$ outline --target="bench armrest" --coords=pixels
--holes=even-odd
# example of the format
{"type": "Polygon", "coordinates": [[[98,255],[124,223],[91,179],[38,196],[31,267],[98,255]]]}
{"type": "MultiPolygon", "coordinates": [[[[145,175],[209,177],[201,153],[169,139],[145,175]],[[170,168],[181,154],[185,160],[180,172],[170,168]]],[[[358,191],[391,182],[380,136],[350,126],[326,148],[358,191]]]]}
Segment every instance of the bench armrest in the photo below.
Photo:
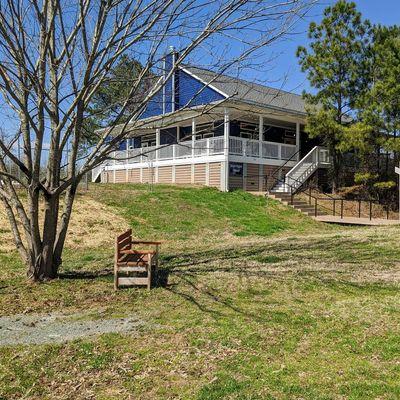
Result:
{"type": "Polygon", "coordinates": [[[159,241],[150,241],[136,240],[132,240],[131,243],[134,244],[143,244],[156,245],[160,245],[163,243],[159,241]]]}

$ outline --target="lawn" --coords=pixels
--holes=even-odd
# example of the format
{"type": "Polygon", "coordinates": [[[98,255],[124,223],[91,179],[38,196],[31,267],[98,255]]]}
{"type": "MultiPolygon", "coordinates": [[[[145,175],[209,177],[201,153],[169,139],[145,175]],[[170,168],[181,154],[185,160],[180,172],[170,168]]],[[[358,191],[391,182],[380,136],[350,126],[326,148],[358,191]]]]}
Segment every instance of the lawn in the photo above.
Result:
{"type": "Polygon", "coordinates": [[[0,215],[0,262],[2,270],[0,282],[0,315],[62,313],[72,318],[97,321],[135,316],[144,323],[130,333],[109,333],[68,342],[39,345],[17,345],[0,347],[0,398],[9,399],[358,399],[396,399],[400,397],[400,227],[343,228],[317,223],[273,201],[242,192],[224,194],[208,188],[149,187],[138,185],[93,185],[88,192],[79,195],[64,258],[62,279],[41,285],[26,283],[23,268],[9,243],[9,233],[0,215]],[[149,292],[141,289],[112,290],[112,252],[114,235],[130,225],[137,237],[164,239],[160,285],[149,292]]]}

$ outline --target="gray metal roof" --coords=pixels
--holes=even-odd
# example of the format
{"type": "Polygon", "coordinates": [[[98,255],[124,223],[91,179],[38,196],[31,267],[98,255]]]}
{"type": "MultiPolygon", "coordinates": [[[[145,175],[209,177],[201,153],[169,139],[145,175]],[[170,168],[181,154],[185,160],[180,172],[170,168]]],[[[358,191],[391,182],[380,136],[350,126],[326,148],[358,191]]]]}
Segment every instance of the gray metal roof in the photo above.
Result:
{"type": "Polygon", "coordinates": [[[235,100],[256,104],[264,106],[296,113],[305,113],[305,102],[301,95],[296,94],[270,87],[222,74],[189,65],[182,65],[183,69],[196,76],[202,81],[206,83],[235,100]]]}

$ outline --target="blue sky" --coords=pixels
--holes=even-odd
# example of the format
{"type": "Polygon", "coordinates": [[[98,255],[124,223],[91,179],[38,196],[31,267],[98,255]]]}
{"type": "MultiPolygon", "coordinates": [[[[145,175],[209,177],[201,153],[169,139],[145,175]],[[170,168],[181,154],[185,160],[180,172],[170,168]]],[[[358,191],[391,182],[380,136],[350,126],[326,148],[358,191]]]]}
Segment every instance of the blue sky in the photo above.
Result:
{"type": "MultiPolygon", "coordinates": [[[[336,1],[322,1],[312,9],[307,19],[298,24],[296,28],[296,34],[273,46],[273,49],[265,50],[271,53],[271,50],[276,53],[277,57],[274,61],[274,65],[272,69],[268,68],[268,78],[266,84],[277,87],[281,87],[279,82],[283,82],[282,88],[289,91],[300,93],[308,87],[305,75],[301,73],[295,54],[298,45],[303,45],[307,43],[307,32],[308,26],[311,21],[320,21],[323,10],[327,5],[334,4],[336,1]]],[[[368,19],[374,24],[392,25],[400,23],[400,0],[356,0],[358,10],[362,13],[363,17],[368,19]]],[[[242,78],[252,80],[260,76],[253,76],[250,72],[242,78]]]]}

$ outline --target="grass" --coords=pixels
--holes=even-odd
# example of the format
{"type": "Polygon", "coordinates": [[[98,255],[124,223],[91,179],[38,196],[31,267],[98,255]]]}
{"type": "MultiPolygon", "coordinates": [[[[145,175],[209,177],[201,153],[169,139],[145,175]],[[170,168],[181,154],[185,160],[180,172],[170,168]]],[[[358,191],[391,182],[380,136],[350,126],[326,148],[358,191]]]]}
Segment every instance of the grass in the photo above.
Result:
{"type": "Polygon", "coordinates": [[[72,240],[64,256],[64,274],[82,274],[80,279],[65,278],[43,285],[26,284],[23,270],[14,253],[1,253],[0,310],[2,315],[58,310],[67,313],[90,312],[94,318],[138,315],[149,324],[130,335],[113,333],[59,345],[1,347],[0,352],[0,398],[9,399],[129,399],[396,399],[400,397],[400,363],[399,227],[337,228],[316,223],[276,203],[241,192],[225,194],[209,189],[158,187],[152,192],[139,185],[94,187],[81,198],[99,202],[133,228],[137,236],[162,238],[167,241],[163,249],[163,274],[168,277],[168,284],[149,291],[138,289],[112,291],[112,239],[109,247],[75,246],[72,240]]]}
{"type": "Polygon", "coordinates": [[[298,232],[304,231],[316,225],[311,220],[288,208],[281,206],[278,202],[241,191],[237,191],[223,194],[212,188],[194,188],[176,187],[156,185],[151,192],[146,185],[106,185],[90,192],[91,197],[116,209],[129,223],[138,236],[147,236],[161,237],[169,241],[190,241],[199,236],[206,238],[210,234],[214,236],[228,233],[235,236],[250,236],[255,235],[263,237],[290,230],[298,232]]]}

